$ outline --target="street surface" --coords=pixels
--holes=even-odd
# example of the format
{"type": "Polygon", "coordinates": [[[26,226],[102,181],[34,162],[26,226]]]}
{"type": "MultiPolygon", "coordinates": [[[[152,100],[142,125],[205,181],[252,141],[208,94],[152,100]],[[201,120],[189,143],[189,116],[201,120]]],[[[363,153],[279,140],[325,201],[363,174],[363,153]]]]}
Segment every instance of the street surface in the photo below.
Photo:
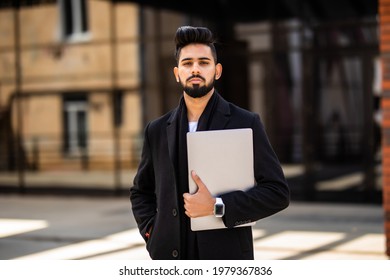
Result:
{"type": "MultiPolygon", "coordinates": [[[[131,259],[144,260],[149,259],[143,240],[139,234],[131,210],[131,206],[128,198],[111,196],[103,197],[36,195],[25,195],[12,194],[0,196],[0,259],[6,260],[17,259],[31,260],[36,259],[93,259],[108,260],[131,259]]],[[[255,258],[272,260],[345,259],[357,259],[386,260],[383,209],[381,205],[358,204],[316,203],[293,202],[287,209],[275,215],[257,222],[254,229],[255,258]]]]}

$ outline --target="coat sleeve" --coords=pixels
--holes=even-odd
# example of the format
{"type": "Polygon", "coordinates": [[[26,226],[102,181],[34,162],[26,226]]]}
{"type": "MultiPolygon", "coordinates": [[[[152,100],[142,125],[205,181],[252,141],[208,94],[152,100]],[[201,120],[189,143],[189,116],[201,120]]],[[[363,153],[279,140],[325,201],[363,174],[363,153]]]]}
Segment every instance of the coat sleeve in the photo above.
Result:
{"type": "Polygon", "coordinates": [[[224,222],[227,227],[232,227],[243,224],[256,221],[276,213],[288,207],[290,200],[290,192],[282,169],[279,161],[269,141],[262,123],[258,115],[254,114],[252,125],[253,132],[254,154],[254,164],[255,186],[245,191],[235,191],[220,195],[225,205],[225,214],[223,218],[224,222]]]}
{"type": "Polygon", "coordinates": [[[137,173],[134,179],[133,185],[130,189],[130,199],[132,207],[132,211],[142,237],[147,241],[147,237],[146,233],[152,225],[157,211],[155,191],[155,180],[152,155],[151,154],[151,149],[148,136],[149,124],[145,129],[143,146],[141,158],[137,173]]]}

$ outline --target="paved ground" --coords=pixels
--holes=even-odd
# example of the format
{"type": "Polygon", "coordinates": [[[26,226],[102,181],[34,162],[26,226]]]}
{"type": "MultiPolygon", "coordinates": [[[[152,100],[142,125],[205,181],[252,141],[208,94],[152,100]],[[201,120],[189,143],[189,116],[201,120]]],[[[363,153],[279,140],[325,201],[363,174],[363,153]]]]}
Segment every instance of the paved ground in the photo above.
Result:
{"type": "MultiPolygon", "coordinates": [[[[144,244],[136,228],[130,209],[130,203],[127,197],[103,197],[16,195],[0,195],[0,259],[115,259],[149,259],[144,244]]],[[[385,254],[385,243],[383,219],[383,210],[381,205],[353,204],[332,204],[292,202],[289,208],[273,216],[258,222],[254,228],[255,255],[256,259],[294,259],[298,260],[313,259],[364,259],[383,260],[388,258],[385,254]]]]}

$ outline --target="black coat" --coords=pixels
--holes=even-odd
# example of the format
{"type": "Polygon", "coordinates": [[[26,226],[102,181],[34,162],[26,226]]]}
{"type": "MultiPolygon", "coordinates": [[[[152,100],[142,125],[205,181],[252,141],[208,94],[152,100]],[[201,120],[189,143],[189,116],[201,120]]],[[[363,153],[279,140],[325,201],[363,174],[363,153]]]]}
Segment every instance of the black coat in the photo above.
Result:
{"type": "MultiPolygon", "coordinates": [[[[258,115],[238,107],[228,102],[218,95],[218,104],[210,125],[210,130],[244,128],[252,128],[254,141],[254,170],[256,185],[245,192],[239,191],[227,193],[221,196],[226,210],[223,219],[228,229],[223,229],[203,231],[197,233],[199,255],[200,259],[253,259],[253,243],[251,227],[233,227],[241,224],[261,219],[276,213],[284,209],[289,205],[290,197],[289,189],[279,162],[268,140],[262,123],[258,115]]],[[[130,192],[133,213],[141,234],[147,243],[146,246],[152,259],[181,259],[180,237],[181,227],[179,213],[178,194],[174,169],[175,158],[174,153],[177,142],[176,134],[178,113],[178,107],[172,111],[148,124],[145,129],[143,150],[140,164],[130,192]],[[150,238],[146,238],[146,232],[153,226],[150,238]]]]}

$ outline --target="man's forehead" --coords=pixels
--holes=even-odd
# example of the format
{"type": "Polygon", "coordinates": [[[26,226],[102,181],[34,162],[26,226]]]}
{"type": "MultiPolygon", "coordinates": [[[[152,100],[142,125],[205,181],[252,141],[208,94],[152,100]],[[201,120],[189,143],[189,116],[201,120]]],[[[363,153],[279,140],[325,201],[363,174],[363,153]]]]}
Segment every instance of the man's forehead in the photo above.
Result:
{"type": "Polygon", "coordinates": [[[212,59],[212,55],[210,47],[206,45],[202,44],[191,44],[182,48],[180,55],[180,60],[197,59],[197,60],[202,59],[212,59]]]}

